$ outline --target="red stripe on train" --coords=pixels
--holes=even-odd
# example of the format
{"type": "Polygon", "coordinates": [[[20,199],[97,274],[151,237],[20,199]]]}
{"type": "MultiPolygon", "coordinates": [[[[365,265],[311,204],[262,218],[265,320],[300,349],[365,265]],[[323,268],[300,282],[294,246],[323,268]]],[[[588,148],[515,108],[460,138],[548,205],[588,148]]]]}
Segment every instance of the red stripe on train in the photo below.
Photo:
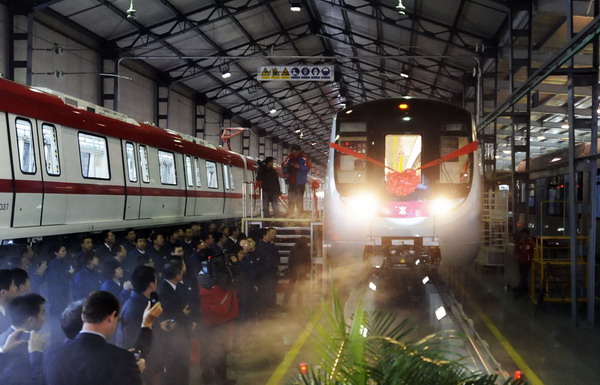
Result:
{"type": "MultiPolygon", "coordinates": [[[[132,186],[124,187],[125,186],[105,185],[76,183],[54,182],[49,182],[17,180],[15,183],[16,193],[42,193],[42,188],[44,193],[53,194],[96,195],[125,195],[126,190],[128,196],[159,196],[182,197],[186,196],[200,198],[221,198],[225,197],[233,199],[240,199],[244,196],[240,193],[225,193],[221,191],[212,191],[190,190],[167,188],[156,188],[132,186]]],[[[3,179],[0,182],[0,193],[13,193],[13,185],[11,180],[3,179]]]]}

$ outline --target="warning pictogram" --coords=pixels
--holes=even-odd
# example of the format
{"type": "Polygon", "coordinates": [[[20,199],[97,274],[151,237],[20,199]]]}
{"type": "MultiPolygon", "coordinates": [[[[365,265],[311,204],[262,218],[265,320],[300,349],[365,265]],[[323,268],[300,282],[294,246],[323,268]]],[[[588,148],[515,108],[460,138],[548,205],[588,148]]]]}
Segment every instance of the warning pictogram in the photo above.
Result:
{"type": "Polygon", "coordinates": [[[289,67],[280,66],[258,67],[257,72],[257,80],[262,81],[271,81],[275,80],[282,81],[333,81],[334,79],[333,66],[312,66],[297,66],[289,67]]]}

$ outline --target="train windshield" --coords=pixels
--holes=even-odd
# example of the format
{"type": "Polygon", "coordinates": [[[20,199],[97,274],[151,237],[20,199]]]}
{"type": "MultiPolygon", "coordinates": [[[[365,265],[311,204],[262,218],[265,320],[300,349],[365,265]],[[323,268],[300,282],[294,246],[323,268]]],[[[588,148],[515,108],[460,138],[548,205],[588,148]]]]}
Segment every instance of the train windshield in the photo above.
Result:
{"type": "Polygon", "coordinates": [[[412,169],[416,171],[416,176],[421,176],[421,164],[422,138],[420,135],[406,134],[389,134],[385,136],[385,177],[387,182],[389,174],[396,171],[402,172],[408,169],[412,169]]]}
{"type": "Polygon", "coordinates": [[[473,137],[471,116],[467,111],[444,103],[421,100],[411,100],[408,104],[408,109],[401,110],[393,100],[384,100],[362,105],[338,115],[332,139],[337,143],[333,164],[336,189],[343,196],[352,196],[363,191],[376,194],[381,200],[396,201],[417,201],[442,197],[450,199],[465,198],[470,190],[474,166],[472,145],[473,137]],[[400,179],[392,175],[397,172],[405,172],[407,179],[400,179]],[[405,189],[402,184],[409,179],[411,188],[405,189]]]}

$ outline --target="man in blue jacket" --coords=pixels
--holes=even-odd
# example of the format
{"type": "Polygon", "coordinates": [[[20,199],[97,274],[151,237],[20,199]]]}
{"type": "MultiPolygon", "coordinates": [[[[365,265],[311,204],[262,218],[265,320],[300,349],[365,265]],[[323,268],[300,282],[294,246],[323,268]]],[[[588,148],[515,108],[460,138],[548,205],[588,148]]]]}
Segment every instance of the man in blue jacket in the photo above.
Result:
{"type": "Polygon", "coordinates": [[[299,145],[292,145],[292,153],[288,156],[284,162],[284,171],[287,176],[287,180],[289,184],[288,189],[288,216],[292,217],[295,215],[300,216],[304,213],[303,199],[308,173],[312,166],[310,160],[307,155],[303,153],[299,145]]]}

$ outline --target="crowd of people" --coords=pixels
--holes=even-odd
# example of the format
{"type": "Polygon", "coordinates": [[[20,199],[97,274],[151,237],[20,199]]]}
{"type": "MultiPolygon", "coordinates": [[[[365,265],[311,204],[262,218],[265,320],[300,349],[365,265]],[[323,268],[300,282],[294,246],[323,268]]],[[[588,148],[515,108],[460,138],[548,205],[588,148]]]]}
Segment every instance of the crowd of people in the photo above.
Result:
{"type": "MultiPolygon", "coordinates": [[[[55,244],[37,255],[30,245],[19,246],[12,257],[0,261],[0,383],[10,385],[41,384],[142,384],[187,385],[190,381],[190,349],[196,339],[204,349],[200,362],[203,384],[234,384],[234,380],[228,378],[226,360],[231,344],[233,326],[239,322],[252,321],[270,313],[276,306],[276,290],[279,277],[279,252],[275,243],[277,232],[274,228],[263,228],[251,239],[242,233],[238,225],[225,226],[219,229],[214,222],[203,228],[197,223],[188,227],[145,233],[128,228],[119,242],[116,232],[104,231],[96,240],[91,234],[81,237],[78,248],[70,253],[67,244],[55,244]]],[[[306,246],[302,240],[297,252],[305,256],[306,246]]]]}

